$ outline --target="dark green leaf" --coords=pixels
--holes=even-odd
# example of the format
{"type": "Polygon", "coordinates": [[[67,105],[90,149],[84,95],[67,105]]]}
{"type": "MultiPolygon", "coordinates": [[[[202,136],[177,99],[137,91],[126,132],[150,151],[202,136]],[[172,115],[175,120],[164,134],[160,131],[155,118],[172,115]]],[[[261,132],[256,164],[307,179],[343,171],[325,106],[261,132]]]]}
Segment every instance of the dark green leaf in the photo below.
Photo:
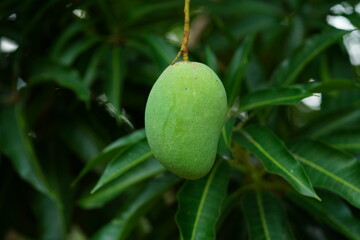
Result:
{"type": "Polygon", "coordinates": [[[20,176],[29,183],[36,189],[47,196],[54,199],[54,192],[50,187],[46,179],[39,163],[32,144],[26,124],[25,119],[22,113],[21,106],[17,105],[16,106],[4,107],[0,108],[0,149],[3,154],[10,158],[14,167],[20,176]]]}
{"type": "Polygon", "coordinates": [[[120,47],[115,47],[111,49],[111,66],[108,73],[109,73],[109,77],[106,82],[106,84],[105,91],[109,101],[114,107],[117,114],[118,116],[121,112],[121,104],[122,90],[124,78],[126,74],[126,70],[125,57],[124,50],[120,47]]]}
{"type": "Polygon", "coordinates": [[[59,85],[63,87],[68,88],[74,92],[80,100],[84,101],[84,102],[88,103],[90,99],[90,92],[89,90],[80,77],[79,72],[71,68],[59,65],[55,64],[45,64],[38,66],[37,70],[31,78],[30,82],[32,85],[41,83],[46,82],[52,81],[59,85]]]}
{"type": "Polygon", "coordinates": [[[343,202],[340,198],[333,194],[328,193],[324,191],[320,191],[319,194],[322,200],[321,203],[308,198],[300,196],[298,194],[291,192],[286,195],[291,199],[291,201],[305,210],[310,214],[314,216],[318,219],[324,222],[341,233],[349,239],[356,240],[360,240],[360,220],[355,217],[352,213],[348,205],[343,202]]]}
{"type": "Polygon", "coordinates": [[[342,109],[329,112],[321,114],[316,118],[309,122],[305,128],[301,129],[300,135],[301,134],[305,136],[319,137],[332,132],[335,130],[340,129],[346,126],[347,127],[351,126],[359,121],[360,117],[360,109],[356,108],[348,108],[346,109],[342,109]]]}
{"type": "Polygon", "coordinates": [[[241,200],[242,206],[247,224],[247,227],[249,231],[249,239],[252,240],[282,240],[295,239],[291,232],[288,228],[286,220],[282,209],[278,199],[271,194],[266,192],[257,191],[255,192],[246,194],[241,200]]]}
{"type": "Polygon", "coordinates": [[[327,92],[332,92],[337,91],[350,90],[358,88],[360,88],[360,87],[359,83],[343,79],[334,79],[332,80],[321,82],[313,88],[312,87],[312,92],[322,92],[320,93],[327,92]]]}
{"type": "Polygon", "coordinates": [[[165,169],[155,158],[151,158],[134,167],[129,170],[93,194],[88,195],[80,199],[79,203],[82,207],[87,208],[98,208],[102,206],[120,194],[125,190],[146,179],[153,176],[165,171],[165,169]]]}
{"type": "Polygon", "coordinates": [[[294,157],[288,150],[282,141],[269,130],[263,127],[255,125],[251,125],[243,129],[240,134],[235,135],[234,140],[254,154],[264,165],[267,171],[281,176],[285,179],[301,194],[319,199],[314,190],[304,168],[294,157]]]}
{"type": "Polygon", "coordinates": [[[152,153],[146,139],[140,142],[129,148],[124,152],[120,155],[112,160],[107,166],[104,172],[101,176],[98,182],[94,188],[91,192],[93,193],[95,192],[122,174],[146,160],[152,156],[152,153]]]}
{"type": "Polygon", "coordinates": [[[99,230],[91,240],[106,240],[113,239],[119,240],[126,239],[127,236],[137,222],[140,216],[144,214],[146,209],[146,206],[170,187],[179,181],[179,178],[174,175],[170,173],[166,173],[159,177],[154,179],[148,183],[144,187],[139,193],[127,201],[121,208],[114,219],[109,223],[99,230]]]}
{"type": "Polygon", "coordinates": [[[306,140],[294,144],[291,149],[296,157],[304,166],[314,186],[324,188],[336,193],[346,199],[353,205],[360,208],[360,164],[357,159],[347,154],[320,142],[313,140],[306,140]]]}
{"type": "Polygon", "coordinates": [[[249,35],[244,41],[237,49],[230,63],[224,83],[225,83],[225,87],[228,97],[228,105],[231,107],[235,99],[240,93],[241,86],[244,76],[246,68],[248,64],[248,59],[250,52],[252,48],[254,37],[253,35],[249,35]]]}
{"type": "Polygon", "coordinates": [[[85,85],[90,86],[96,77],[98,73],[99,67],[100,64],[107,46],[105,45],[106,46],[102,46],[97,49],[92,56],[86,69],[85,72],[83,79],[85,85]]]}
{"type": "Polygon", "coordinates": [[[232,145],[232,136],[234,124],[235,122],[235,118],[229,118],[225,123],[222,129],[222,130],[218,145],[218,154],[224,159],[232,159],[231,147],[232,145]]]}
{"type": "Polygon", "coordinates": [[[303,45],[299,47],[298,51],[297,51],[289,58],[283,61],[279,67],[275,71],[271,79],[272,82],[278,85],[287,85],[293,82],[301,71],[302,71],[306,64],[312,60],[320,53],[325,49],[336,42],[342,39],[343,36],[348,32],[343,30],[331,29],[331,30],[315,36],[306,40],[303,45]]]}
{"type": "Polygon", "coordinates": [[[81,40],[70,46],[67,46],[65,50],[60,55],[56,56],[59,62],[60,63],[64,65],[69,66],[73,64],[73,63],[76,59],[78,57],[83,53],[87,51],[97,43],[99,42],[99,39],[94,37],[88,37],[90,38],[85,38],[81,40]]]}
{"type": "Polygon", "coordinates": [[[105,148],[96,156],[89,161],[82,170],[79,175],[74,182],[73,185],[77,183],[84,175],[96,166],[101,163],[112,159],[122,154],[123,152],[122,150],[126,147],[130,145],[134,144],[145,138],[145,133],[144,129],[140,129],[126,136],[120,138],[115,141],[105,148]]]}
{"type": "Polygon", "coordinates": [[[324,137],[320,139],[330,144],[336,148],[346,150],[353,152],[360,152],[360,129],[352,129],[350,130],[345,130],[336,132],[329,135],[324,136],[324,137]]]}
{"type": "Polygon", "coordinates": [[[176,219],[180,233],[181,239],[187,240],[200,239],[209,239],[207,240],[215,239],[215,227],[218,220],[221,206],[224,199],[227,193],[227,187],[229,179],[229,171],[227,163],[225,161],[219,160],[214,166],[211,172],[205,177],[199,180],[187,181],[179,192],[178,197],[179,205],[176,219]]]}
{"type": "Polygon", "coordinates": [[[248,94],[241,99],[240,104],[239,111],[247,111],[259,107],[271,105],[290,105],[298,103],[302,99],[312,95],[306,90],[300,88],[296,88],[292,87],[293,88],[270,88],[256,91],[248,94]]]}
{"type": "Polygon", "coordinates": [[[217,59],[215,54],[210,47],[207,46],[205,49],[205,59],[206,65],[210,67],[214,72],[218,74],[218,72],[217,59]]]}
{"type": "Polygon", "coordinates": [[[151,52],[152,56],[157,64],[160,70],[162,71],[171,64],[173,60],[174,60],[177,54],[177,53],[174,47],[169,44],[166,40],[155,35],[147,35],[145,38],[151,49],[151,52]]]}

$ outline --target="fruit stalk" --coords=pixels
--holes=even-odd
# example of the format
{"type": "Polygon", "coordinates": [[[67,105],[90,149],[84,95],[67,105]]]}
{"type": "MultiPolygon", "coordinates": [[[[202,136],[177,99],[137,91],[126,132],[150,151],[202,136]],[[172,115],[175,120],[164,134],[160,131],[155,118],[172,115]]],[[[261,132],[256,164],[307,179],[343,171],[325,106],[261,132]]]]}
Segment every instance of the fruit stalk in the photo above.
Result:
{"type": "Polygon", "coordinates": [[[184,13],[184,29],[182,42],[180,50],[175,58],[171,64],[172,66],[180,56],[183,55],[183,59],[184,61],[188,61],[188,43],[190,32],[190,0],[185,0],[184,13]]]}

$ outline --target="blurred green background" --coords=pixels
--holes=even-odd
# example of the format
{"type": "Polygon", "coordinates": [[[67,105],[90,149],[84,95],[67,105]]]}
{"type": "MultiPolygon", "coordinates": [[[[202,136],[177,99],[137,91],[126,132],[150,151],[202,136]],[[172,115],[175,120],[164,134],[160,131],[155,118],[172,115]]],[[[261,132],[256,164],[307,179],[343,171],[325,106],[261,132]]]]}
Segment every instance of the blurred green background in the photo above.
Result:
{"type": "MultiPolygon", "coordinates": [[[[137,0],[76,0],[72,1],[54,0],[1,0],[0,5],[0,174],[0,239],[88,239],[113,218],[128,197],[137,194],[137,190],[145,184],[146,180],[139,182],[101,208],[87,209],[79,205],[79,200],[93,188],[104,168],[106,162],[100,162],[75,184],[71,185],[85,165],[111,143],[144,127],[144,109],[149,91],[159,75],[172,61],[179,50],[183,24],[183,1],[137,0]]],[[[356,1],[310,0],[275,0],[271,1],[249,0],[191,0],[191,13],[190,60],[206,63],[223,79],[244,79],[233,93],[228,92],[236,106],[238,99],[250,92],[274,86],[273,75],[279,65],[312,42],[312,37],[337,28],[349,30],[360,27],[360,4],[356,1]],[[247,43],[252,49],[243,47],[247,43]]],[[[338,80],[315,90],[327,92],[321,96],[322,104],[317,96],[308,104],[302,101],[294,111],[282,108],[265,121],[277,134],[285,139],[292,139],[309,120],[328,111],[341,109],[352,103],[359,103],[358,90],[353,90],[360,78],[360,34],[358,30],[345,34],[336,32],[328,38],[323,38],[324,45],[310,50],[307,61],[292,83],[297,84],[309,84],[310,79],[316,82],[338,80]],[[339,40],[331,42],[331,36],[339,40]]],[[[173,217],[176,211],[175,194],[180,185],[175,185],[171,190],[138,220],[132,229],[136,229],[128,239],[177,239],[178,233],[173,217]]],[[[234,227],[232,231],[241,238],[243,229],[234,227]]],[[[352,124],[359,124],[358,112],[352,124]]],[[[341,239],[340,235],[333,234],[334,239],[341,239]]]]}

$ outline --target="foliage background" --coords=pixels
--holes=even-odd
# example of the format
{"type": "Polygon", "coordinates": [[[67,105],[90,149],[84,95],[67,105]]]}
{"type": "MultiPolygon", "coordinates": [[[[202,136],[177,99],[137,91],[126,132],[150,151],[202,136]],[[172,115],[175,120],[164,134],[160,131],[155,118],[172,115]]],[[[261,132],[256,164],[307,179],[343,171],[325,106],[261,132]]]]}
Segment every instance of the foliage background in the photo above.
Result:
{"type": "Polygon", "coordinates": [[[0,4],[0,153],[0,237],[6,239],[178,239],[180,235],[185,239],[277,239],[360,239],[360,154],[359,31],[340,31],[329,25],[335,17],[349,20],[355,29],[360,27],[358,1],[300,0],[255,1],[251,0],[192,0],[191,5],[192,26],[190,44],[190,60],[205,63],[218,73],[226,88],[229,100],[229,114],[219,145],[219,157],[211,173],[203,179],[196,181],[184,181],[167,172],[152,156],[145,139],[143,116],[147,95],[160,73],[171,63],[179,49],[183,22],[183,1],[138,0],[126,1],[98,0],[71,1],[53,0],[28,0],[24,1],[2,0],[0,4]],[[314,93],[321,93],[321,105],[313,108],[300,101],[314,93]],[[10,40],[15,44],[12,50],[5,46],[10,40]]]}

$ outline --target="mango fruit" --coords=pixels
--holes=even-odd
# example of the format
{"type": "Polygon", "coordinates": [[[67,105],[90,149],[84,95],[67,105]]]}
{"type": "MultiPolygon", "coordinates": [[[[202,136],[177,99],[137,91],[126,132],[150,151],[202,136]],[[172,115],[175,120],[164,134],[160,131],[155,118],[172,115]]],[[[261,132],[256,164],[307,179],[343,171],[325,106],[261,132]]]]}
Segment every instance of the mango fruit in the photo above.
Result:
{"type": "Polygon", "coordinates": [[[153,86],[148,97],[145,112],[145,130],[149,145],[154,155],[162,165],[175,174],[186,179],[198,179],[206,175],[210,170],[214,163],[216,156],[219,137],[225,120],[227,109],[227,99],[225,90],[222,83],[216,74],[207,66],[201,63],[195,62],[181,61],[167,67],[157,80],[153,86]]]}

